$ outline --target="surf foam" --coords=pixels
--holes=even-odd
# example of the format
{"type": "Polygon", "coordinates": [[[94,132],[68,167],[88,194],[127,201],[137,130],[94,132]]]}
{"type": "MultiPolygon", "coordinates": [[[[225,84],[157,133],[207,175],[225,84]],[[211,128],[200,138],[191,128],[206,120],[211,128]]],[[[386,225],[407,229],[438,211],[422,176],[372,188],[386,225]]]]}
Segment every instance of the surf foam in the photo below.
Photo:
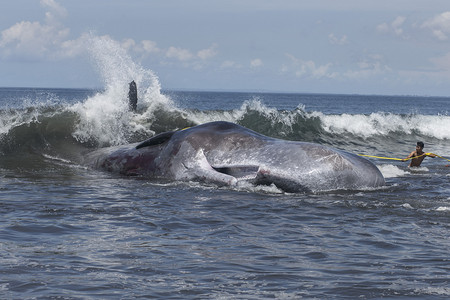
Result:
{"type": "Polygon", "coordinates": [[[377,165],[378,168],[382,174],[385,178],[392,178],[406,176],[404,175],[409,174],[403,170],[402,170],[396,166],[388,164],[389,165],[377,165]]]}
{"type": "Polygon", "coordinates": [[[321,119],[324,129],[331,133],[341,134],[347,132],[358,136],[369,137],[375,135],[388,135],[395,132],[410,134],[416,133],[440,139],[450,139],[450,116],[438,115],[439,116],[419,115],[400,115],[389,113],[372,113],[368,115],[359,114],[355,115],[346,114],[336,115],[325,115],[320,112],[311,113],[317,116],[321,119]]]}
{"type": "Polygon", "coordinates": [[[74,104],[70,109],[78,114],[80,120],[75,129],[73,136],[81,142],[92,142],[98,146],[117,145],[129,142],[129,137],[138,134],[146,136],[154,133],[147,125],[147,121],[152,119],[155,109],[161,106],[168,110],[175,108],[171,100],[167,97],[161,94],[161,87],[157,76],[151,71],[135,63],[119,43],[106,36],[101,37],[91,37],[90,51],[99,72],[103,79],[105,86],[104,91],[98,93],[82,102],[74,104]],[[138,107],[139,115],[128,110],[128,95],[129,83],[134,80],[138,88],[138,107]]]}

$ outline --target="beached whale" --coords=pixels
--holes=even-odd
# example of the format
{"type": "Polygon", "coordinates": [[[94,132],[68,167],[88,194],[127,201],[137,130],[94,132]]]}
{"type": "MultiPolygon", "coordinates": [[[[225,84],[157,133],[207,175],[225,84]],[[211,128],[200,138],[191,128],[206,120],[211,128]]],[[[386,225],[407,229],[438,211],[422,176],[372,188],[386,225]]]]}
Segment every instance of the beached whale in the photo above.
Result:
{"type": "Polygon", "coordinates": [[[200,125],[179,131],[161,133],[139,144],[99,149],[85,156],[91,166],[127,175],[140,175],[152,178],[162,178],[171,180],[198,181],[210,182],[222,185],[235,185],[242,181],[250,182],[256,185],[262,184],[267,185],[273,184],[286,192],[312,192],[343,189],[362,189],[383,186],[386,182],[377,167],[369,161],[354,154],[313,143],[289,141],[268,137],[236,124],[220,121],[200,125]]]}

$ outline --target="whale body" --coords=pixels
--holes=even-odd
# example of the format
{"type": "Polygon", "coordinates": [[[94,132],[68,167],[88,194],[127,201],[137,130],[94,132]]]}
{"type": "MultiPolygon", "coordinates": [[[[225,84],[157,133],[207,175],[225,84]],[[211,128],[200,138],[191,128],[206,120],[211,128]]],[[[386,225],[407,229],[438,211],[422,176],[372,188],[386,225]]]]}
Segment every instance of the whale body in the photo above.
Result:
{"type": "Polygon", "coordinates": [[[155,136],[139,144],[106,148],[97,150],[87,155],[86,159],[91,166],[126,175],[138,175],[150,178],[189,181],[199,181],[232,186],[244,181],[257,185],[274,185],[287,192],[314,192],[347,189],[354,190],[379,187],[385,184],[385,180],[376,166],[366,159],[351,153],[314,143],[284,140],[268,137],[236,124],[220,121],[207,123],[179,131],[166,132],[155,136]]]}

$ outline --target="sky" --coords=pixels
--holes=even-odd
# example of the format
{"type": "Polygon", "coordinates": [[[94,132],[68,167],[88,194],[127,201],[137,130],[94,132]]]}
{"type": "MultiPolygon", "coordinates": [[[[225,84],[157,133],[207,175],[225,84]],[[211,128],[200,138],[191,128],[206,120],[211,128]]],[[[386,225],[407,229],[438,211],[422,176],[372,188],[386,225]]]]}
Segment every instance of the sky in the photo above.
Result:
{"type": "Polygon", "coordinates": [[[104,82],[95,66],[95,60],[89,50],[90,41],[97,36],[118,42],[134,62],[156,74],[163,89],[190,90],[358,94],[439,96],[450,96],[450,1],[446,0],[317,0],[313,1],[291,0],[157,0],[80,0],[74,1],[52,0],[16,0],[3,2],[0,14],[0,87],[102,88],[104,82]]]}

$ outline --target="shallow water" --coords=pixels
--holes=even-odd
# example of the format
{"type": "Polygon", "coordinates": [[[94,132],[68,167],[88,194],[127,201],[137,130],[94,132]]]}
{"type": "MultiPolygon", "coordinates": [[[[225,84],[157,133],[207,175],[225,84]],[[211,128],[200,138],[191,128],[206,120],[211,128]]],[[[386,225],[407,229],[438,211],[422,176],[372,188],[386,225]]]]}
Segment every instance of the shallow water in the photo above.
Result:
{"type": "Polygon", "coordinates": [[[448,297],[449,263],[449,215],[448,177],[437,173],[443,171],[438,167],[412,173],[405,168],[405,175],[388,179],[387,187],[372,191],[326,193],[311,195],[282,193],[268,187],[255,188],[244,186],[234,190],[196,183],[157,183],[135,178],[124,178],[91,170],[69,163],[49,161],[44,168],[2,170],[0,190],[0,207],[3,216],[0,229],[1,272],[0,291],[5,298],[32,298],[65,296],[76,298],[125,298],[144,297],[167,298],[355,298],[373,298],[390,297],[444,299],[448,297]],[[424,188],[433,184],[442,187],[432,190],[424,188]]]}
{"type": "MultiPolygon", "coordinates": [[[[160,92],[158,79],[151,72],[135,68],[140,98],[137,114],[128,113],[126,99],[128,78],[111,80],[102,91],[63,89],[0,89],[0,299],[96,299],[101,298],[230,299],[299,299],[377,299],[447,299],[450,295],[449,231],[450,227],[450,185],[449,162],[440,158],[426,158],[420,168],[409,169],[406,162],[371,158],[386,178],[386,186],[373,190],[343,191],[309,194],[285,194],[274,186],[254,186],[242,184],[234,188],[217,186],[194,182],[164,182],[138,177],[124,177],[89,168],[79,162],[86,153],[100,147],[138,142],[163,131],[180,129],[201,123],[218,120],[235,122],[271,137],[319,143],[359,154],[405,158],[414,149],[417,139],[425,142],[425,150],[450,158],[450,135],[449,98],[392,97],[382,96],[188,92],[160,92]]],[[[122,75],[122,70],[108,70],[122,75]]]]}

